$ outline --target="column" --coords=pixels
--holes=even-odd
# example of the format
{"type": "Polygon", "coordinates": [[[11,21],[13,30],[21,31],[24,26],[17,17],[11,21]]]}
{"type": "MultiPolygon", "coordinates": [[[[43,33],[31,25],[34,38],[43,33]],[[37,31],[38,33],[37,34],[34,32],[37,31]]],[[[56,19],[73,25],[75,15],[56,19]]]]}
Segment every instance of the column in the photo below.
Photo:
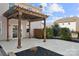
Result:
{"type": "Polygon", "coordinates": [[[44,18],[44,41],[42,42],[46,42],[46,20],[44,18]]]}
{"type": "Polygon", "coordinates": [[[18,14],[18,34],[17,32],[18,40],[18,44],[17,48],[21,48],[21,20],[22,12],[19,11],[18,14]]]}
{"type": "Polygon", "coordinates": [[[31,38],[31,22],[29,20],[29,38],[31,38]]]}
{"type": "Polygon", "coordinates": [[[9,19],[7,17],[7,41],[9,41],[9,19]]]}

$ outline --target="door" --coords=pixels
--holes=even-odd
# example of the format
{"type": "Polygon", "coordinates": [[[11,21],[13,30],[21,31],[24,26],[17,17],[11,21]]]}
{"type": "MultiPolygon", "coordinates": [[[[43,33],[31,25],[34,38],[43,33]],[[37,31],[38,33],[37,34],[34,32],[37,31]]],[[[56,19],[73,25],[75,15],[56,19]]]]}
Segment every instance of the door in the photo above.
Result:
{"type": "MultiPolygon", "coordinates": [[[[12,28],[12,39],[17,39],[18,38],[17,33],[18,35],[18,25],[13,25],[12,28]]],[[[21,30],[21,38],[22,36],[22,28],[21,30]]]]}
{"type": "Polygon", "coordinates": [[[18,35],[17,37],[18,27],[17,25],[13,25],[12,30],[12,37],[13,39],[17,39],[18,35]]]}

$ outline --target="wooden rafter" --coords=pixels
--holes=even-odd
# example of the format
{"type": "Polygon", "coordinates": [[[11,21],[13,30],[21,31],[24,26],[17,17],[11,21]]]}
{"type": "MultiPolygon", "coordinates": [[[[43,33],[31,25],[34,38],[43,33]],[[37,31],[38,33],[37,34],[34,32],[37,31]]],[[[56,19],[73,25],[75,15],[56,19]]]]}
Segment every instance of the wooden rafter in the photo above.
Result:
{"type": "Polygon", "coordinates": [[[12,19],[10,18],[15,17],[18,15],[18,12],[13,14],[9,16],[8,15],[8,19],[12,19]]]}
{"type": "Polygon", "coordinates": [[[17,13],[19,11],[23,13],[23,15],[21,16],[22,17],[22,19],[28,19],[28,18],[32,20],[32,16],[33,18],[35,17],[35,18],[42,18],[42,19],[40,19],[41,20],[48,17],[48,16],[38,12],[33,12],[33,11],[30,11],[24,8],[21,8],[22,7],[14,6],[14,8],[8,10],[8,11],[5,12],[3,15],[4,15],[5,17],[7,17],[7,18],[17,18],[18,20],[17,13]],[[12,10],[11,13],[10,10],[12,10]],[[27,14],[29,17],[27,17],[27,14]],[[13,9],[13,10],[12,10],[13,9]],[[24,17],[23,17],[24,16],[24,17]]]}
{"type": "Polygon", "coordinates": [[[48,16],[44,14],[38,12],[34,12],[24,8],[18,6],[16,9],[17,10],[18,10],[24,13],[32,15],[39,17],[47,18],[48,16]]]}
{"type": "Polygon", "coordinates": [[[27,10],[28,11],[23,10],[19,10],[22,12],[29,15],[29,14],[35,16],[43,18],[43,17],[46,18],[46,16],[34,13],[27,10]]]}
{"type": "Polygon", "coordinates": [[[31,19],[29,20],[30,22],[41,21],[45,19],[41,18],[37,18],[35,19],[31,19]]]}

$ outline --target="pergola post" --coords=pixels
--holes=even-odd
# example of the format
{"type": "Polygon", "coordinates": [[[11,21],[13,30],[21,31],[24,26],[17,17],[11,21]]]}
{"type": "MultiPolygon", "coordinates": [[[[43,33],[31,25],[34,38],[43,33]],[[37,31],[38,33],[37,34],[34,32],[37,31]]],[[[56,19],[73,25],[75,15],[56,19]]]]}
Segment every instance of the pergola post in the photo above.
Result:
{"type": "Polygon", "coordinates": [[[29,38],[31,38],[31,31],[30,33],[31,29],[31,22],[29,20],[29,38]]]}
{"type": "Polygon", "coordinates": [[[7,17],[7,41],[9,41],[9,19],[7,17]]]}
{"type": "Polygon", "coordinates": [[[46,42],[46,20],[44,18],[44,41],[42,42],[46,42]]]}
{"type": "Polygon", "coordinates": [[[17,48],[21,48],[21,20],[22,12],[19,11],[18,14],[18,34],[17,32],[18,38],[18,44],[17,48]]]}

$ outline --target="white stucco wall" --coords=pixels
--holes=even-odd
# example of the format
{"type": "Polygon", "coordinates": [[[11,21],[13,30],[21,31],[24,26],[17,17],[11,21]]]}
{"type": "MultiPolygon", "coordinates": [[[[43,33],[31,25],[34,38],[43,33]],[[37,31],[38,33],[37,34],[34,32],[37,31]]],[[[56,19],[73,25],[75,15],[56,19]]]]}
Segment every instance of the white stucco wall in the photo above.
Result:
{"type": "Polygon", "coordinates": [[[70,29],[70,31],[76,31],[76,22],[67,22],[63,23],[58,23],[60,27],[63,27],[61,28],[65,27],[70,29]],[[68,24],[69,23],[71,24],[68,24]]]}
{"type": "MultiPolygon", "coordinates": [[[[21,31],[22,35],[22,38],[28,37],[28,33],[26,32],[28,21],[25,21],[21,20],[21,25],[22,33],[21,31]]],[[[18,25],[18,19],[10,19],[9,24],[9,38],[12,39],[12,29],[13,25],[18,25]]]]}
{"type": "Polygon", "coordinates": [[[35,21],[37,22],[32,22],[31,25],[31,35],[33,38],[33,30],[36,29],[42,29],[44,27],[42,23],[42,21],[35,21]]]}
{"type": "MultiPolygon", "coordinates": [[[[21,22],[22,26],[21,24],[22,32],[22,38],[30,37],[29,36],[29,32],[26,31],[26,29],[29,29],[29,25],[28,27],[29,23],[26,19],[26,21],[22,20],[21,22]]],[[[35,22],[31,22],[31,37],[33,37],[33,31],[34,29],[38,29],[43,28],[42,22],[41,21],[37,21],[35,22]]],[[[17,22],[18,22],[16,18],[16,21],[15,19],[11,19],[9,23],[9,30],[10,28],[9,32],[10,30],[9,34],[10,40],[12,37],[12,32],[11,34],[12,30],[12,26],[14,25],[18,25],[17,22]]]]}
{"type": "Polygon", "coordinates": [[[9,5],[8,3],[7,3],[0,3],[0,17],[7,9],[8,11],[9,5]]]}
{"type": "Polygon", "coordinates": [[[6,37],[7,30],[5,29],[7,29],[6,26],[6,19],[3,15],[3,14],[7,9],[8,11],[8,8],[9,4],[5,3],[0,3],[0,22],[2,22],[2,34],[0,34],[0,40],[6,40],[7,35],[6,37]]]}

